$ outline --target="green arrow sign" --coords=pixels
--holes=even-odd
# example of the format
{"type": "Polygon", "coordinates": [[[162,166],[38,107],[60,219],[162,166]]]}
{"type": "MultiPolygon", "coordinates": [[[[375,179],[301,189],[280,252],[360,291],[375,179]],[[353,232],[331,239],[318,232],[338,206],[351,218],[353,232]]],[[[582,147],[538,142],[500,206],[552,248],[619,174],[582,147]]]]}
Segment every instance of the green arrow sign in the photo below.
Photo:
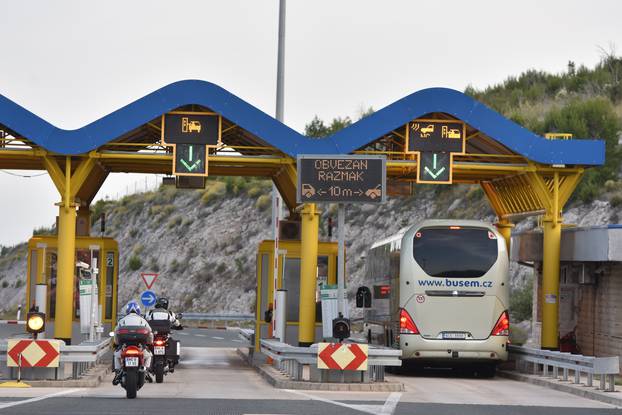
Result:
{"type": "Polygon", "coordinates": [[[447,183],[451,182],[450,171],[451,158],[449,153],[443,153],[421,152],[419,162],[419,173],[418,182],[429,183],[447,183]]]}
{"type": "Polygon", "coordinates": [[[175,168],[174,175],[206,175],[206,148],[204,145],[184,144],[177,144],[175,151],[175,168]]]}

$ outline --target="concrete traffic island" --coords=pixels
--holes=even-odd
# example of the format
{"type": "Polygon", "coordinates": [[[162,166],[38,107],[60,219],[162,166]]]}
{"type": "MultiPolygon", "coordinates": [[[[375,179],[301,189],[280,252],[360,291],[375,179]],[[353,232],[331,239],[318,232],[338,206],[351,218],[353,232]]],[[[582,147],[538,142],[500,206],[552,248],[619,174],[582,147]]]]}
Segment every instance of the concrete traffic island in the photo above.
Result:
{"type": "Polygon", "coordinates": [[[285,374],[268,364],[254,364],[253,366],[262,377],[270,384],[276,388],[281,389],[308,390],[337,391],[352,391],[361,392],[365,391],[372,392],[403,392],[405,389],[404,384],[400,382],[386,382],[388,381],[365,383],[342,383],[326,382],[300,381],[292,380],[285,374]]]}

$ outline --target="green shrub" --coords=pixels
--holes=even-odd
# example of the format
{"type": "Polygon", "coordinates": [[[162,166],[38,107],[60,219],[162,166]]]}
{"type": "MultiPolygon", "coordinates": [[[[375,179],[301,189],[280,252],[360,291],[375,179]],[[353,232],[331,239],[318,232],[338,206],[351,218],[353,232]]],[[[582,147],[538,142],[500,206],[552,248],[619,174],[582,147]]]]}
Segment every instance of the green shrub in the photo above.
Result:
{"type": "Polygon", "coordinates": [[[216,181],[209,181],[204,192],[202,198],[201,196],[201,201],[203,204],[207,204],[214,200],[215,200],[222,196],[226,193],[226,184],[222,182],[216,181]]]}
{"type": "Polygon", "coordinates": [[[612,207],[619,207],[621,204],[622,206],[622,196],[620,195],[615,195],[611,198],[610,203],[612,207]]]}
{"type": "Polygon", "coordinates": [[[511,321],[518,322],[531,319],[532,315],[533,299],[533,279],[530,279],[523,287],[511,291],[510,296],[510,306],[509,308],[511,317],[511,321]]]}
{"type": "Polygon", "coordinates": [[[130,270],[135,271],[139,270],[142,266],[142,262],[138,256],[134,255],[129,259],[128,264],[128,268],[129,266],[130,270]]]}
{"type": "Polygon", "coordinates": [[[511,344],[518,345],[518,346],[522,345],[526,342],[528,337],[528,333],[520,327],[516,326],[511,326],[510,329],[510,334],[509,339],[511,343],[511,344]]]}
{"type": "Polygon", "coordinates": [[[178,259],[173,259],[169,265],[168,269],[169,269],[170,272],[176,272],[178,269],[180,265],[180,263],[176,260],[178,259]]]}
{"type": "Polygon", "coordinates": [[[182,222],[182,217],[180,216],[174,216],[174,217],[170,219],[167,225],[167,227],[169,230],[180,225],[182,222]]]}
{"type": "Polygon", "coordinates": [[[255,206],[258,210],[262,211],[266,210],[271,206],[272,202],[272,198],[270,194],[262,194],[257,200],[255,204],[255,206]]]}
{"type": "Polygon", "coordinates": [[[129,233],[130,235],[130,237],[135,238],[138,234],[139,230],[136,228],[132,228],[129,233]]]}
{"type": "Polygon", "coordinates": [[[19,288],[23,286],[24,285],[24,281],[20,279],[16,280],[16,281],[14,285],[15,288],[19,288]]]}
{"type": "Polygon", "coordinates": [[[2,288],[7,288],[9,285],[8,281],[2,281],[2,288]]]}

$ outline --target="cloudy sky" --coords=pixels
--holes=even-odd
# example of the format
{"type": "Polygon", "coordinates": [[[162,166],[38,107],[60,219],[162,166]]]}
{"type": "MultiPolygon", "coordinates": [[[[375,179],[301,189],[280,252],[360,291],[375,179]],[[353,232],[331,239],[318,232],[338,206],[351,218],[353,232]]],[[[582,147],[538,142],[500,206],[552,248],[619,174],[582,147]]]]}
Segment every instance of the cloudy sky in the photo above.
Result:
{"type": "MultiPolygon", "coordinates": [[[[569,60],[592,66],[600,59],[599,45],[608,48],[613,41],[622,49],[622,3],[618,0],[589,2],[572,0],[474,1],[445,1],[288,0],[287,8],[285,123],[300,131],[315,114],[326,119],[336,116],[355,116],[361,108],[371,106],[377,110],[412,92],[426,87],[443,86],[463,90],[468,84],[481,88],[531,68],[555,72],[564,71],[569,60]]],[[[74,130],[170,82],[191,78],[215,82],[269,114],[274,114],[277,43],[278,0],[128,1],[85,2],[81,1],[28,2],[0,0],[0,93],[60,127],[74,130]]],[[[34,227],[52,224],[58,211],[54,204],[59,199],[47,175],[28,178],[15,177],[0,171],[0,244],[9,245],[28,239],[34,227]]],[[[120,174],[110,177],[97,197],[114,197],[155,184],[155,177],[120,174]]]]}

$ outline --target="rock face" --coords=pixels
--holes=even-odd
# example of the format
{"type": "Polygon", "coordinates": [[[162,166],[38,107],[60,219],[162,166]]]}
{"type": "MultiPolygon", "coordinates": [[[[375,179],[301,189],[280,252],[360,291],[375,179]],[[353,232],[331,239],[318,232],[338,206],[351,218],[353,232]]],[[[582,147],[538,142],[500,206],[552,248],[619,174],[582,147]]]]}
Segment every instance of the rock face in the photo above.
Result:
{"type": "MultiPolygon", "coordinates": [[[[271,238],[270,219],[270,181],[234,182],[211,180],[206,191],[180,190],[163,187],[157,191],[128,196],[120,200],[104,203],[103,210],[107,213],[108,235],[118,239],[121,253],[120,260],[119,305],[137,296],[145,288],[139,274],[148,271],[161,273],[153,289],[159,294],[169,296],[175,309],[184,311],[250,313],[254,312],[256,277],[256,249],[261,240],[271,238]]],[[[441,187],[419,186],[415,195],[410,197],[390,197],[383,206],[351,205],[346,210],[346,236],[348,285],[352,289],[358,286],[364,270],[363,256],[372,243],[395,233],[402,228],[425,218],[464,218],[494,221],[494,216],[478,186],[456,186],[448,192],[441,187]]],[[[0,257],[0,310],[6,312],[25,302],[26,246],[22,244],[12,248],[4,248],[0,257]]],[[[618,214],[606,201],[596,201],[588,205],[578,205],[565,212],[565,222],[582,226],[606,224],[618,214]]],[[[512,286],[520,288],[531,274],[530,269],[512,264],[512,286]]],[[[320,238],[327,239],[326,225],[330,216],[336,219],[336,206],[327,205],[322,207],[320,238]]],[[[536,224],[532,218],[517,224],[517,230],[529,229],[536,224]]]]}

